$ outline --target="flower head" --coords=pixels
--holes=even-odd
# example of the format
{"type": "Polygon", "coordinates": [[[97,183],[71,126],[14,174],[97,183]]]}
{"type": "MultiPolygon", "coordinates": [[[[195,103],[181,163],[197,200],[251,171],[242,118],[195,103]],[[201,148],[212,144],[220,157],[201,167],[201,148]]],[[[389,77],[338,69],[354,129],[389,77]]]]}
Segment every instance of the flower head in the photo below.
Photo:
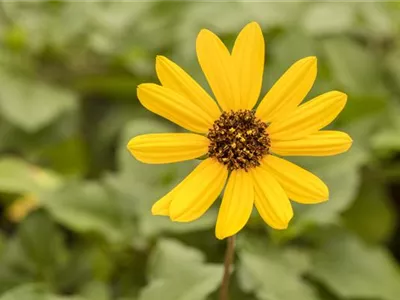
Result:
{"type": "Polygon", "coordinates": [[[328,92],[301,104],[314,83],[317,72],[317,61],[315,57],[306,57],[294,63],[272,87],[254,111],[261,90],[265,51],[262,31],[257,23],[253,22],[243,28],[236,40],[231,54],[216,35],[207,30],[202,30],[198,36],[196,46],[198,60],[217,101],[213,100],[189,75],[173,62],[162,56],[156,58],[156,71],[161,84],[141,84],[138,88],[138,98],[144,107],[194,133],[147,134],[135,137],[128,143],[128,148],[135,158],[145,163],[159,164],[183,161],[208,156],[185,179],[166,195],[155,203],[152,209],[152,214],[169,216],[173,221],[184,222],[192,221],[203,215],[214,202],[225,187],[216,225],[216,236],[221,239],[236,234],[247,223],[254,205],[267,224],[276,229],[285,229],[294,214],[289,199],[300,203],[311,204],[326,201],[329,196],[328,187],[315,175],[278,156],[327,156],[345,152],[350,148],[352,140],[346,133],[321,129],[333,121],[345,105],[347,98],[346,94],[336,91],[328,92]]]}

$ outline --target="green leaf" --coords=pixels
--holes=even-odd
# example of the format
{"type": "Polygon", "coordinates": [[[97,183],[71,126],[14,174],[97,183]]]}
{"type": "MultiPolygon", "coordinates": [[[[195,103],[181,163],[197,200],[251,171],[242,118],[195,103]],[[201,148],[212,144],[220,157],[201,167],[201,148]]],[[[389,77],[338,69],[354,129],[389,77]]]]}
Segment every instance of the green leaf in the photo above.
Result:
{"type": "Polygon", "coordinates": [[[66,251],[64,241],[64,237],[60,230],[54,222],[47,217],[44,213],[39,212],[29,216],[22,224],[18,236],[22,249],[29,259],[37,266],[37,270],[43,272],[44,272],[43,277],[51,276],[52,273],[45,274],[48,272],[53,272],[58,266],[63,264],[66,260],[66,251]]]}
{"type": "Polygon", "coordinates": [[[328,65],[331,71],[334,79],[338,86],[350,96],[346,108],[341,115],[341,119],[349,120],[357,117],[376,113],[385,107],[387,92],[383,83],[377,59],[367,48],[350,39],[342,38],[332,38],[323,42],[323,47],[325,51],[328,65]]]}
{"type": "Polygon", "coordinates": [[[240,30],[241,25],[245,23],[250,16],[251,12],[251,5],[244,5],[240,2],[232,3],[221,2],[213,3],[213,8],[211,11],[208,3],[200,2],[193,2],[193,4],[187,7],[187,14],[183,15],[182,26],[179,26],[178,33],[182,35],[192,37],[189,29],[196,28],[201,24],[207,23],[210,27],[214,27],[216,32],[220,35],[234,31],[240,30]]]}
{"type": "MultiPolygon", "coordinates": [[[[242,6],[237,9],[239,18],[243,15],[243,11],[250,15],[249,16],[248,19],[243,20],[242,25],[246,24],[250,20],[255,20],[260,23],[262,27],[267,29],[274,28],[288,28],[294,25],[297,20],[296,16],[303,13],[304,3],[298,2],[293,2],[288,5],[283,5],[278,2],[239,2],[242,6]]],[[[230,18],[236,21],[237,18],[230,18]]]]}
{"type": "Polygon", "coordinates": [[[82,175],[86,173],[88,166],[88,154],[87,154],[84,142],[81,137],[74,136],[70,138],[64,139],[58,143],[53,143],[50,145],[41,148],[41,156],[44,156],[51,164],[53,169],[60,173],[64,175],[70,176],[77,175],[82,175]]]}
{"type": "MultiPolygon", "coordinates": [[[[154,5],[153,3],[139,2],[134,3],[110,2],[105,5],[91,5],[87,6],[87,12],[90,18],[90,22],[97,25],[97,30],[93,31],[89,39],[90,46],[99,53],[112,54],[112,52],[120,52],[127,40],[143,38],[142,28],[147,28],[141,25],[140,18],[144,18],[145,16],[152,17],[145,13],[154,5]],[[126,37],[123,35],[129,32],[126,37]],[[130,29],[134,27],[134,31],[130,29]]],[[[80,5],[75,5],[78,10],[80,9],[80,5]]],[[[156,22],[159,20],[155,20],[152,22],[156,22]]],[[[63,22],[59,25],[62,26],[63,22]]]]}
{"type": "Polygon", "coordinates": [[[400,83],[400,49],[397,48],[397,49],[391,52],[388,56],[384,62],[387,69],[391,76],[392,77],[390,77],[393,82],[394,88],[398,91],[400,91],[400,87],[399,89],[400,83]]]}
{"type": "Polygon", "coordinates": [[[99,234],[109,241],[115,243],[124,242],[130,223],[124,207],[124,203],[103,186],[99,183],[93,182],[76,182],[64,186],[52,193],[47,194],[43,200],[43,205],[52,215],[57,221],[73,230],[84,233],[95,233],[99,234]]]}
{"type": "Polygon", "coordinates": [[[0,190],[4,192],[13,193],[23,193],[35,191],[39,189],[38,183],[35,179],[35,170],[33,166],[18,158],[8,157],[10,158],[2,158],[0,161],[0,190]]]}
{"type": "Polygon", "coordinates": [[[58,269],[66,263],[68,257],[63,234],[54,222],[44,213],[39,211],[31,215],[22,222],[16,235],[6,246],[0,262],[2,267],[0,273],[0,289],[13,287],[16,284],[35,281],[44,282],[49,286],[55,287],[58,269]]]}
{"type": "Polygon", "coordinates": [[[156,248],[152,253],[149,263],[149,276],[152,280],[172,277],[179,272],[190,272],[194,265],[201,265],[205,261],[205,257],[203,253],[195,248],[191,248],[179,242],[168,239],[161,239],[156,248]]]}
{"type": "Polygon", "coordinates": [[[90,295],[94,294],[99,295],[105,292],[100,285],[111,278],[114,267],[115,260],[117,256],[117,252],[109,251],[109,247],[102,241],[93,242],[93,239],[89,244],[87,239],[81,243],[74,243],[70,249],[68,261],[60,268],[56,278],[57,284],[57,290],[62,291],[79,291],[81,295],[87,296],[91,300],[90,295]]]}
{"type": "Polygon", "coordinates": [[[223,270],[222,266],[204,262],[204,255],[200,251],[171,240],[160,240],[156,249],[152,254],[149,272],[150,283],[141,291],[139,299],[144,300],[162,299],[169,300],[204,300],[220,285],[223,270]]]}
{"type": "Polygon", "coordinates": [[[387,251],[381,248],[368,246],[362,243],[354,237],[341,234],[332,234],[329,239],[319,247],[312,257],[313,258],[311,274],[329,288],[333,292],[341,298],[397,300],[400,293],[400,274],[397,264],[387,251]]]}
{"type": "Polygon", "coordinates": [[[315,3],[314,5],[310,5],[303,18],[302,25],[305,31],[313,35],[322,35],[343,33],[352,29],[356,21],[356,10],[354,5],[347,3],[315,3]],[[336,17],[340,15],[340,18],[336,17]]]}
{"type": "Polygon", "coordinates": [[[261,300],[309,300],[318,299],[313,288],[301,277],[309,269],[309,258],[302,252],[296,249],[284,249],[271,246],[254,239],[246,239],[244,243],[248,243],[243,246],[243,239],[240,244],[239,257],[238,276],[239,282],[243,290],[247,292],[252,292],[261,300]]]}
{"type": "Polygon", "coordinates": [[[367,48],[363,47],[353,40],[344,38],[332,38],[323,42],[323,46],[325,51],[328,64],[333,73],[333,76],[342,87],[348,92],[360,95],[365,95],[373,93],[380,93],[384,92],[383,85],[376,59],[367,48]],[[368,92],[364,89],[368,86],[368,92]]]}
{"type": "Polygon", "coordinates": [[[372,135],[371,140],[372,147],[380,154],[388,154],[397,153],[400,149],[400,121],[398,117],[400,113],[400,106],[397,102],[393,101],[389,102],[390,106],[380,122],[380,128],[376,133],[372,135]]]}
{"type": "Polygon", "coordinates": [[[92,281],[94,282],[90,282],[83,287],[81,291],[81,294],[88,300],[109,300],[110,298],[109,292],[108,290],[108,286],[104,283],[96,281],[92,281]]]}
{"type": "Polygon", "coordinates": [[[14,157],[3,157],[0,160],[0,191],[10,193],[15,193],[19,194],[24,193],[34,193],[43,190],[49,190],[56,187],[60,184],[61,180],[59,176],[52,172],[47,170],[44,170],[36,166],[30,164],[21,159],[14,157]]]}
{"type": "Polygon", "coordinates": [[[43,287],[39,285],[29,284],[25,285],[22,285],[15,288],[3,294],[0,298],[0,300],[18,300],[23,299],[36,300],[40,300],[47,299],[45,298],[47,293],[43,287]]]}
{"type": "Polygon", "coordinates": [[[34,132],[49,124],[62,114],[76,108],[76,97],[72,92],[56,87],[45,84],[40,81],[29,80],[16,77],[4,73],[0,73],[0,114],[11,123],[20,128],[28,132],[34,132]]]}
{"type": "Polygon", "coordinates": [[[74,296],[61,296],[55,295],[48,291],[46,291],[44,287],[40,285],[30,284],[22,285],[15,288],[7,292],[0,296],[0,300],[58,300],[86,300],[80,297],[74,296]]]}
{"type": "Polygon", "coordinates": [[[372,139],[373,146],[376,150],[382,153],[387,153],[391,154],[393,152],[398,152],[400,149],[400,128],[386,128],[373,136],[373,141],[372,139]]]}
{"type": "MultiPolygon", "coordinates": [[[[269,46],[271,47],[270,51],[273,56],[273,58],[268,64],[276,65],[279,69],[278,75],[273,81],[270,85],[276,82],[279,78],[290,66],[298,60],[308,56],[312,56],[316,55],[316,46],[315,41],[308,36],[303,33],[304,32],[296,31],[280,36],[275,39],[274,43],[269,46]],[[297,45],[299,46],[293,49],[292,45],[297,45]]],[[[272,71],[268,68],[265,75],[270,76],[272,71]]]]}
{"type": "Polygon", "coordinates": [[[397,219],[395,212],[396,210],[390,199],[385,187],[379,179],[372,174],[369,174],[364,181],[359,195],[351,207],[343,215],[346,226],[367,241],[372,243],[389,241],[394,231],[397,219]]]}
{"type": "Polygon", "coordinates": [[[395,36],[396,32],[396,25],[394,21],[390,15],[390,9],[386,3],[382,2],[370,2],[368,3],[363,3],[363,5],[359,5],[360,12],[363,18],[365,30],[365,34],[371,36],[371,35],[376,37],[376,39],[381,40],[385,38],[391,38],[395,36]]]}

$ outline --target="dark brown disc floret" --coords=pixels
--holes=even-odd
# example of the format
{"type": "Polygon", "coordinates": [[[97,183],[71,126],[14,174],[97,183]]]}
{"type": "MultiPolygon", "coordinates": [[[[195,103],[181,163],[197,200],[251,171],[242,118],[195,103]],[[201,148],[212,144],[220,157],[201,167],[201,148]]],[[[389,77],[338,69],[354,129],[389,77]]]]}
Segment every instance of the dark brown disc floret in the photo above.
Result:
{"type": "Polygon", "coordinates": [[[230,171],[238,169],[242,169],[246,170],[260,165],[260,160],[269,153],[270,141],[267,131],[268,125],[260,120],[256,117],[254,111],[246,110],[223,112],[218,120],[215,121],[207,136],[210,141],[208,156],[215,158],[227,167],[230,171]]]}

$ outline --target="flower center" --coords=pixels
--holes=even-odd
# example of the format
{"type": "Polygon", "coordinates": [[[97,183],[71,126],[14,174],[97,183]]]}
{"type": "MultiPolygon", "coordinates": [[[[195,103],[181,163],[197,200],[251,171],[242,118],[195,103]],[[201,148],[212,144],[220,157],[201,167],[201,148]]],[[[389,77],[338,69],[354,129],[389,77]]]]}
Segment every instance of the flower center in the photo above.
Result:
{"type": "Polygon", "coordinates": [[[250,168],[255,167],[260,165],[260,161],[265,155],[269,153],[270,141],[266,130],[268,125],[255,117],[254,111],[246,110],[223,112],[220,117],[214,122],[213,126],[209,131],[207,136],[210,141],[208,156],[216,158],[221,163],[227,166],[230,171],[237,169],[245,169],[246,171],[250,168]]]}

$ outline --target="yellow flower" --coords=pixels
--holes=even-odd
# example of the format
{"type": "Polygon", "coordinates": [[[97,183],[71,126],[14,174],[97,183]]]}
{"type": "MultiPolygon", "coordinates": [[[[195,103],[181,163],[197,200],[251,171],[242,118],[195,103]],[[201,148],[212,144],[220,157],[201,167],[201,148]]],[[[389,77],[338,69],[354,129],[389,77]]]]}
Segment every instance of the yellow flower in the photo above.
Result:
{"type": "Polygon", "coordinates": [[[198,60],[216,99],[217,104],[189,75],[173,62],[162,56],[156,58],[156,71],[161,84],[141,84],[138,88],[138,98],[145,108],[195,133],[167,133],[140,135],[129,141],[128,148],[135,158],[144,163],[159,164],[178,162],[208,156],[186,178],[165,196],[154,204],[151,212],[155,215],[165,215],[178,222],[190,222],[202,216],[214,202],[225,187],[216,225],[216,236],[220,239],[236,234],[248,221],[254,205],[265,222],[275,229],[286,229],[294,213],[289,199],[300,203],[311,204],[327,201],[329,195],[328,188],[317,176],[277,156],[327,156],[345,152],[350,148],[352,140],[346,133],[338,131],[320,130],[332,122],[344,107],[347,99],[346,94],[336,91],[328,92],[300,105],[313,85],[317,72],[317,61],[315,57],[306,57],[293,64],[264,96],[256,110],[252,110],[258,101],[262,83],[265,52],[262,31],[257,23],[253,22],[243,28],[236,40],[231,54],[216,35],[205,29],[201,30],[197,38],[196,45],[198,60]]]}

